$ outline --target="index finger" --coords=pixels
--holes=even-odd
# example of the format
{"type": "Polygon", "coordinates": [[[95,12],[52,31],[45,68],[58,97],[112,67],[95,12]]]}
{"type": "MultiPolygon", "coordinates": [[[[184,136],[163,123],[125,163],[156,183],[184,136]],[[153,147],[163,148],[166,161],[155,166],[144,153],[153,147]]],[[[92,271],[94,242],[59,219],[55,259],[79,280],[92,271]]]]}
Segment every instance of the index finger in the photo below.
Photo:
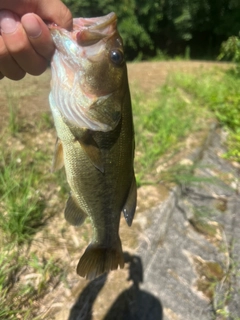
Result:
{"type": "Polygon", "coordinates": [[[23,16],[24,14],[32,12],[40,16],[43,20],[56,23],[58,25],[66,29],[71,30],[72,28],[72,15],[69,9],[59,0],[30,0],[32,1],[26,0],[0,0],[0,10],[5,9],[13,11],[20,16],[23,16]]]}

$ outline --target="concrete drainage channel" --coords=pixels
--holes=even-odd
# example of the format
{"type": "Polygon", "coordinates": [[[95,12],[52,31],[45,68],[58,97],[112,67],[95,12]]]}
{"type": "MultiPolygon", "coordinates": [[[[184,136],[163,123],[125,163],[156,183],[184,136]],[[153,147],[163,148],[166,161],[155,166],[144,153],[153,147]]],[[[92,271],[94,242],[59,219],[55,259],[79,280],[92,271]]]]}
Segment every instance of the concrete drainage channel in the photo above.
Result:
{"type": "Polygon", "coordinates": [[[78,292],[79,297],[73,305],[73,297],[70,297],[65,309],[52,319],[117,320],[162,320],[202,320],[223,319],[240,320],[240,202],[239,191],[240,169],[222,158],[225,151],[223,144],[223,132],[214,125],[203,145],[194,152],[190,158],[195,164],[193,175],[196,179],[175,187],[170,191],[167,199],[159,205],[136,216],[136,223],[140,223],[145,236],[139,237],[137,251],[130,253],[126,252],[125,257],[127,268],[123,271],[112,272],[86,284],[84,289],[80,288],[78,292]],[[123,284],[127,280],[128,285],[123,284]]]}
{"type": "MultiPolygon", "coordinates": [[[[176,188],[162,205],[146,212],[147,219],[151,219],[151,226],[144,231],[150,242],[149,246],[142,241],[138,253],[142,259],[144,274],[144,281],[141,288],[157,297],[162,306],[165,320],[181,319],[183,320],[240,319],[240,205],[239,188],[240,170],[225,160],[220,156],[225,152],[222,142],[222,133],[220,129],[213,127],[202,149],[198,150],[194,156],[197,163],[194,175],[199,176],[199,182],[190,184],[176,188]]],[[[143,318],[141,309],[137,319],[161,319],[161,315],[155,315],[150,313],[143,318]]]]}

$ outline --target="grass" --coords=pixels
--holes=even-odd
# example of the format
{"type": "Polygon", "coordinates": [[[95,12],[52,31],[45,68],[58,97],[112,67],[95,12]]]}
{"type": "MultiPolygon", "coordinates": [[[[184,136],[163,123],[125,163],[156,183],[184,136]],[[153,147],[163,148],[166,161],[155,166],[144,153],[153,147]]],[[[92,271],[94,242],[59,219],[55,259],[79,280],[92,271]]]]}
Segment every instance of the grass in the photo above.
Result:
{"type": "MultiPolygon", "coordinates": [[[[240,77],[231,71],[227,71],[215,68],[214,72],[204,71],[200,71],[196,74],[180,73],[175,73],[170,76],[165,85],[160,88],[153,98],[147,99],[141,94],[135,94],[133,98],[133,108],[136,136],[136,143],[137,159],[136,163],[137,181],[139,185],[160,180],[160,176],[156,176],[156,165],[160,157],[167,154],[171,157],[179,148],[180,144],[191,132],[196,132],[205,126],[209,119],[216,118],[225,129],[228,134],[227,146],[229,151],[224,156],[240,163],[240,100],[239,93],[240,77]],[[152,179],[147,178],[150,172],[152,173],[152,179]]],[[[176,175],[172,172],[173,176],[168,175],[170,179],[184,179],[184,175],[176,175]]],[[[185,171],[185,167],[178,166],[175,168],[169,170],[185,171]]],[[[189,179],[189,173],[187,178],[184,172],[186,179],[189,179]]]]}
{"type": "Polygon", "coordinates": [[[153,98],[147,100],[141,95],[136,95],[133,100],[133,108],[135,128],[136,138],[136,147],[137,155],[136,168],[138,185],[144,184],[147,176],[151,171],[154,175],[155,166],[160,157],[169,152],[173,155],[179,149],[179,142],[183,141],[190,132],[197,131],[203,127],[201,121],[202,117],[209,119],[211,115],[205,110],[198,109],[198,104],[188,98],[188,94],[170,82],[160,88],[154,96],[154,100],[153,98]]]}
{"type": "MultiPolygon", "coordinates": [[[[46,81],[44,77],[39,82],[26,80],[25,87],[32,85],[27,92],[23,84],[10,92],[8,87],[4,87],[6,105],[8,110],[8,120],[5,125],[0,156],[0,307],[0,319],[38,319],[38,301],[48,293],[50,287],[56,286],[65,276],[65,267],[64,263],[55,252],[55,248],[59,246],[57,240],[54,248],[50,248],[55,253],[46,255],[49,248],[45,252],[31,250],[32,244],[36,241],[36,237],[50,224],[46,223],[63,209],[68,190],[63,170],[54,175],[50,174],[51,162],[54,146],[55,135],[51,116],[47,110],[43,111],[35,120],[24,118],[25,125],[29,120],[30,126],[26,126],[27,130],[22,130],[21,118],[19,111],[26,101],[31,109],[31,99],[36,99],[43,91],[46,81]]],[[[213,72],[200,71],[196,74],[177,74],[171,75],[165,84],[152,94],[150,98],[145,96],[143,92],[133,93],[133,108],[136,138],[136,165],[137,181],[139,186],[148,183],[156,183],[162,180],[177,184],[186,184],[203,182],[203,178],[194,177],[195,166],[177,165],[162,173],[157,171],[158,166],[178,153],[187,137],[194,132],[198,132],[207,126],[208,120],[216,117],[229,133],[228,143],[229,149],[227,156],[239,162],[240,144],[239,129],[240,125],[238,88],[240,84],[240,79],[233,73],[217,70],[213,72]]],[[[81,238],[89,231],[83,226],[80,232],[81,238]]],[[[67,233],[67,228],[64,224],[61,230],[63,234],[67,233]]],[[[66,240],[63,235],[64,242],[71,243],[71,236],[66,240]]],[[[50,237],[47,232],[42,237],[50,237]]],[[[196,215],[205,215],[204,211],[196,215]]]]}
{"type": "Polygon", "coordinates": [[[56,286],[65,275],[63,267],[60,262],[53,259],[46,261],[42,261],[33,254],[28,255],[24,258],[23,251],[20,256],[15,247],[15,249],[10,256],[8,251],[2,251],[0,255],[1,270],[0,275],[0,319],[8,320],[9,319],[38,319],[35,309],[36,300],[37,300],[44,296],[52,286],[56,286]],[[26,269],[28,269],[28,277],[23,281],[17,280],[26,269]]]}
{"type": "Polygon", "coordinates": [[[140,150],[144,150],[140,158],[140,162],[143,168],[146,168],[149,164],[151,165],[171,147],[188,133],[192,126],[190,120],[193,119],[192,124],[197,115],[195,108],[187,105],[187,103],[182,98],[180,93],[174,88],[166,85],[162,87],[160,91],[156,96],[154,101],[140,102],[140,100],[144,101],[144,98],[140,99],[138,103],[133,103],[133,111],[137,116],[135,117],[136,137],[137,144],[140,150]],[[187,115],[186,113],[186,107],[191,107],[187,115]],[[147,108],[143,107],[146,102],[147,108]]]}
{"type": "Polygon", "coordinates": [[[179,88],[179,87],[192,97],[192,100],[197,102],[200,108],[207,109],[213,113],[223,127],[225,128],[229,135],[228,140],[228,148],[229,150],[226,156],[240,163],[240,99],[239,92],[240,78],[239,73],[235,72],[234,69],[226,71],[216,68],[214,72],[206,72],[206,71],[196,75],[176,74],[172,77],[171,81],[179,88]]]}
{"type": "MultiPolygon", "coordinates": [[[[51,214],[45,212],[46,202],[44,195],[39,190],[46,185],[47,179],[42,178],[42,172],[29,162],[30,150],[24,150],[18,153],[5,151],[1,153],[0,162],[0,249],[0,319],[34,319],[34,301],[39,298],[46,291],[49,284],[58,282],[64,273],[63,265],[54,259],[45,260],[41,258],[37,258],[35,254],[29,250],[35,234],[40,231],[51,214]],[[27,271],[37,275],[37,281],[19,281],[20,275],[27,271]]],[[[38,157],[38,167],[41,158],[45,162],[44,157],[38,157]]]]}
{"type": "Polygon", "coordinates": [[[10,133],[13,135],[17,133],[19,130],[18,112],[19,104],[19,99],[16,97],[14,97],[13,92],[10,90],[6,90],[6,95],[7,105],[9,112],[9,125],[8,125],[10,133]]]}
{"type": "Polygon", "coordinates": [[[23,153],[17,156],[16,154],[12,153],[5,156],[1,154],[0,179],[0,193],[1,209],[2,213],[0,217],[0,222],[1,228],[9,242],[18,243],[18,244],[27,240],[32,237],[33,233],[37,232],[37,227],[42,224],[43,216],[43,212],[45,205],[44,201],[36,188],[37,182],[40,178],[35,169],[27,163],[26,154],[23,153]]]}

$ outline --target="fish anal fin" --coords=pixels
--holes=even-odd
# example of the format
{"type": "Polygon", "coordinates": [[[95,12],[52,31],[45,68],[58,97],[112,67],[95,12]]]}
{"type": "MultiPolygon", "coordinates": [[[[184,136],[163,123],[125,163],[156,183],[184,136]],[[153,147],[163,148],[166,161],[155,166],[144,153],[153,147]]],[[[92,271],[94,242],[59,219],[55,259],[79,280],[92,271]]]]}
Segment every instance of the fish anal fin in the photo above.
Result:
{"type": "Polygon", "coordinates": [[[122,210],[126,221],[129,227],[130,226],[131,226],[134,216],[136,207],[137,199],[137,189],[135,176],[133,176],[133,179],[131,185],[126,202],[122,210]]]}
{"type": "Polygon", "coordinates": [[[57,138],[55,146],[55,150],[53,159],[52,168],[52,172],[56,171],[60,169],[64,166],[64,162],[63,149],[62,143],[60,139],[58,138],[57,138]]]}
{"type": "Polygon", "coordinates": [[[64,213],[65,219],[72,225],[76,226],[81,225],[84,221],[87,215],[86,214],[77,204],[77,202],[74,196],[70,195],[66,204],[65,210],[64,213]]]}
{"type": "Polygon", "coordinates": [[[90,160],[95,167],[103,173],[104,173],[104,166],[103,159],[101,151],[98,146],[96,142],[90,133],[86,133],[81,139],[78,139],[78,140],[82,148],[87,155],[90,160]]]}
{"type": "Polygon", "coordinates": [[[85,277],[90,280],[92,280],[97,277],[104,273],[109,271],[118,269],[118,267],[123,268],[124,266],[124,258],[122,250],[120,238],[116,245],[112,247],[94,243],[89,245],[85,251],[78,264],[77,268],[77,272],[81,277],[85,277]]]}

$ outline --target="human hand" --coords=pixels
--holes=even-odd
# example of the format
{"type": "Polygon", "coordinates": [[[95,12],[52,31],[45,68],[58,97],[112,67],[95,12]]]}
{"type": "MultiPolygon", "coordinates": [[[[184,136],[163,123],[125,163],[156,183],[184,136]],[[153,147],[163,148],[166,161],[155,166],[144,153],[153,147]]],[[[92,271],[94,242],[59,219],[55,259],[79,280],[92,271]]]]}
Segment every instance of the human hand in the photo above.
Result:
{"type": "Polygon", "coordinates": [[[56,23],[60,26],[69,30],[72,28],[72,15],[65,5],[59,0],[0,0],[0,79],[6,77],[15,80],[20,80],[28,73],[34,75],[39,75],[45,71],[52,56],[55,49],[50,32],[44,21],[56,23]]]}

